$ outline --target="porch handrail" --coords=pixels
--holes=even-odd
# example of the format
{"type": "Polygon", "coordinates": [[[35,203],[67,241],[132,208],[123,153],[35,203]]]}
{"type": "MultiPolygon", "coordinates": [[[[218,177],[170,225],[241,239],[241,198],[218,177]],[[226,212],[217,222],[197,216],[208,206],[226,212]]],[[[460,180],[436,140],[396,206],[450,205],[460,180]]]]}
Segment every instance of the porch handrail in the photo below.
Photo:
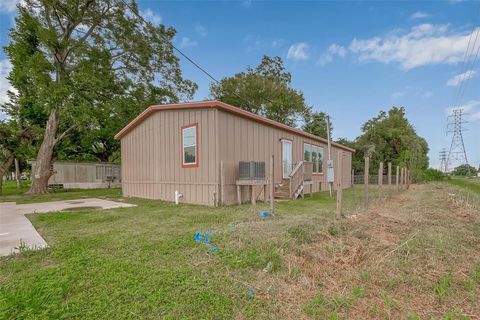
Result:
{"type": "Polygon", "coordinates": [[[300,161],[295,167],[289,176],[290,190],[290,198],[293,198],[295,193],[302,184],[303,184],[304,178],[303,166],[304,162],[300,161]]]}

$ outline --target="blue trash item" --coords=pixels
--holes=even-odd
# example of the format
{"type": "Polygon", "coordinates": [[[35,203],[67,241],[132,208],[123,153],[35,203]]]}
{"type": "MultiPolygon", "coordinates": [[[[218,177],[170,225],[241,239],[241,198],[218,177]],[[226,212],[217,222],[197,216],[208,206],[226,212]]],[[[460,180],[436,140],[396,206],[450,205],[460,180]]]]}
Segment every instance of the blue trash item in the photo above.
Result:
{"type": "Polygon", "coordinates": [[[250,287],[248,290],[247,297],[248,299],[252,299],[254,296],[254,288],[250,287]]]}
{"type": "Polygon", "coordinates": [[[262,218],[266,218],[271,216],[269,211],[263,211],[258,215],[262,218]]]}
{"type": "Polygon", "coordinates": [[[218,247],[209,244],[209,251],[212,255],[213,254],[217,253],[218,249],[218,247]]]}
{"type": "Polygon", "coordinates": [[[203,242],[207,244],[210,243],[210,238],[207,236],[205,236],[203,240],[203,242]]]}
{"type": "Polygon", "coordinates": [[[198,231],[196,234],[195,232],[194,239],[196,242],[202,242],[202,240],[204,236],[202,231],[198,231]]]}

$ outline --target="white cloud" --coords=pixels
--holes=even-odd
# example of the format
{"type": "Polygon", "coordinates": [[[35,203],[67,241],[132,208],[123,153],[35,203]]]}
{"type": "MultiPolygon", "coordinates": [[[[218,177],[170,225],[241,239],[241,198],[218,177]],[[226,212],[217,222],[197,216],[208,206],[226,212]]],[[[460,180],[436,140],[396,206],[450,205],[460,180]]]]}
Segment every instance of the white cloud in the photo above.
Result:
{"type": "Polygon", "coordinates": [[[0,60],[0,104],[2,104],[8,101],[7,91],[9,90],[13,90],[13,88],[7,78],[7,77],[10,72],[12,68],[12,66],[9,60],[7,59],[3,59],[5,60],[0,60]]]}
{"type": "Polygon", "coordinates": [[[426,13],[421,11],[418,11],[414,13],[410,16],[410,19],[421,19],[429,17],[430,15],[426,13]]]}
{"type": "Polygon", "coordinates": [[[478,108],[476,107],[480,107],[480,100],[471,100],[460,106],[454,106],[446,108],[446,114],[449,115],[453,113],[451,112],[455,109],[459,109],[459,108],[463,109],[465,113],[468,113],[475,112],[475,115],[479,112],[475,111],[478,108]]]}
{"type": "Polygon", "coordinates": [[[456,75],[447,81],[446,85],[455,87],[459,85],[464,81],[472,78],[476,76],[477,72],[473,70],[467,70],[467,71],[460,74],[456,75]]]}
{"type": "Polygon", "coordinates": [[[392,92],[391,97],[393,100],[397,100],[404,97],[415,98],[429,99],[433,96],[433,92],[417,86],[407,86],[402,89],[392,92]]]}
{"type": "Polygon", "coordinates": [[[301,42],[300,43],[296,43],[290,46],[288,50],[287,57],[287,59],[298,60],[308,60],[309,56],[308,52],[309,46],[307,43],[301,42]]]}
{"type": "Polygon", "coordinates": [[[407,93],[404,91],[395,91],[397,92],[393,92],[391,95],[392,99],[396,100],[397,99],[402,97],[407,93]]]}
{"type": "Polygon", "coordinates": [[[480,111],[477,112],[473,114],[472,113],[471,120],[471,121],[475,121],[480,120],[480,111]]]}
{"type": "Polygon", "coordinates": [[[145,10],[140,12],[140,15],[146,20],[153,23],[155,25],[157,25],[161,23],[162,19],[162,17],[154,12],[149,8],[148,8],[145,10]]]}
{"type": "Polygon", "coordinates": [[[198,42],[189,38],[190,37],[182,37],[179,47],[182,48],[194,47],[198,45],[198,42]]]}
{"type": "Polygon", "coordinates": [[[265,52],[267,50],[278,48],[282,46],[284,42],[285,41],[281,39],[267,40],[262,39],[258,36],[255,36],[250,34],[246,36],[245,36],[243,40],[244,45],[246,46],[246,51],[248,52],[259,51],[265,52]]]}
{"type": "Polygon", "coordinates": [[[10,13],[16,11],[16,5],[21,1],[17,0],[0,0],[0,13],[10,13]]]}
{"type": "Polygon", "coordinates": [[[431,98],[433,96],[433,92],[429,91],[426,91],[424,92],[420,95],[424,98],[431,98]]]}
{"type": "MultiPolygon", "coordinates": [[[[406,70],[426,65],[441,64],[453,64],[463,61],[468,44],[470,33],[458,33],[449,32],[449,25],[442,25],[422,24],[412,28],[409,32],[402,35],[396,33],[383,37],[375,37],[368,39],[354,39],[348,48],[353,52],[359,54],[359,61],[377,61],[383,63],[399,63],[402,68],[406,70]]],[[[472,33],[480,32],[480,28],[476,28],[472,33]]],[[[480,41],[477,47],[472,50],[474,53],[480,46],[480,41]]]]}
{"type": "Polygon", "coordinates": [[[346,57],[347,51],[344,47],[339,45],[335,43],[332,43],[327,50],[327,52],[321,55],[317,62],[318,65],[324,66],[327,64],[332,62],[334,57],[338,56],[342,58],[346,57]]]}
{"type": "Polygon", "coordinates": [[[195,31],[202,37],[206,37],[208,35],[208,31],[207,30],[204,26],[200,25],[198,25],[195,27],[195,31]]]}

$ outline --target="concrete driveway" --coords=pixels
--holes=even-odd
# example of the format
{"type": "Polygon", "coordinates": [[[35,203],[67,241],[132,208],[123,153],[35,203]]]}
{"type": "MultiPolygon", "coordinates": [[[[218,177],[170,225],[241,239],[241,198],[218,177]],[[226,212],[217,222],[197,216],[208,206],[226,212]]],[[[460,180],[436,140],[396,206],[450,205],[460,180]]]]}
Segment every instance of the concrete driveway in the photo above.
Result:
{"type": "Polygon", "coordinates": [[[32,213],[42,213],[60,211],[73,211],[95,209],[109,209],[127,207],[136,207],[131,204],[93,198],[88,199],[70,200],[28,204],[17,204],[13,202],[0,203],[0,256],[6,256],[19,251],[19,247],[21,243],[30,249],[40,249],[48,246],[45,240],[38,233],[29,220],[25,216],[25,214],[32,213]]]}

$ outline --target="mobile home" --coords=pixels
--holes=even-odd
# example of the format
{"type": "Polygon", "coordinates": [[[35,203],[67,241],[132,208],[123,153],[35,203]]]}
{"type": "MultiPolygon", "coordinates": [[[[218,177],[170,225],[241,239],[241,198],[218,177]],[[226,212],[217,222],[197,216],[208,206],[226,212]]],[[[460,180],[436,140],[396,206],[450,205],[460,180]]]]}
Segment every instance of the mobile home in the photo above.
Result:
{"type": "MultiPolygon", "coordinates": [[[[268,195],[269,168],[273,167],[273,181],[275,198],[296,198],[307,192],[316,192],[328,189],[326,174],[327,140],[241,109],[218,101],[205,101],[190,103],[150,106],[117,134],[115,138],[121,140],[122,186],[124,195],[128,196],[173,201],[180,197],[181,202],[209,205],[227,205],[254,199],[265,199],[268,195]],[[257,164],[261,174],[245,181],[240,178],[242,162],[244,167],[250,163],[257,164]]],[[[344,188],[351,186],[351,164],[353,149],[336,143],[332,143],[332,158],[334,162],[342,161],[342,175],[334,178],[341,179],[344,188]]]]}

